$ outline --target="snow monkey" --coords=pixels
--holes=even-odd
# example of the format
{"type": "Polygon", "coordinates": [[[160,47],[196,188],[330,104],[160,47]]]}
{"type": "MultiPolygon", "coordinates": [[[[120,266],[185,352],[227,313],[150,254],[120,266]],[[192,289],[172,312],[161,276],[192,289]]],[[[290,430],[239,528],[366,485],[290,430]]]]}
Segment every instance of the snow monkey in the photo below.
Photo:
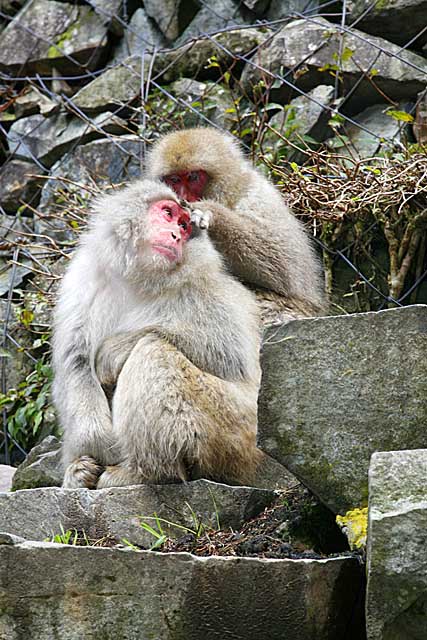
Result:
{"type": "Polygon", "coordinates": [[[53,352],[55,373],[54,398],[64,430],[63,461],[65,465],[64,487],[98,488],[147,482],[170,482],[204,477],[232,483],[248,483],[262,455],[256,447],[257,397],[260,378],[259,355],[259,321],[257,304],[252,294],[227,272],[207,233],[208,222],[200,212],[191,219],[189,213],[181,207],[174,192],[161,181],[142,180],[97,201],[88,227],[63,279],[55,315],[53,352]]]}
{"type": "Polygon", "coordinates": [[[320,314],[325,306],[321,270],[315,253],[301,223],[290,212],[277,189],[245,159],[237,144],[230,136],[212,128],[194,128],[167,134],[155,144],[147,159],[146,172],[148,177],[161,179],[175,191],[178,196],[197,207],[209,221],[209,234],[234,275],[255,290],[264,322],[285,321],[289,319],[320,314]]]}

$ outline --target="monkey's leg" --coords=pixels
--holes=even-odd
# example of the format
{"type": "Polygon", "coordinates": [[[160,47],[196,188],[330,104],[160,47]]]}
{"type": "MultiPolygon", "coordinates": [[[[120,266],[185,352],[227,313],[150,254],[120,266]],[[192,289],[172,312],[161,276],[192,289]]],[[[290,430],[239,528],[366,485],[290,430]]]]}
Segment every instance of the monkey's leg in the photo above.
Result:
{"type": "Polygon", "coordinates": [[[118,380],[113,402],[113,428],[121,450],[122,464],[108,468],[100,478],[98,487],[147,482],[171,482],[193,478],[192,469],[196,476],[237,483],[249,481],[255,470],[261,454],[256,448],[257,385],[252,383],[226,381],[201,371],[167,340],[152,333],[141,338],[124,365],[118,380]]]}
{"type": "Polygon", "coordinates": [[[73,461],[66,467],[63,482],[63,487],[68,488],[87,488],[92,489],[96,488],[99,477],[105,468],[102,465],[98,464],[97,461],[89,456],[81,456],[73,461]]]}

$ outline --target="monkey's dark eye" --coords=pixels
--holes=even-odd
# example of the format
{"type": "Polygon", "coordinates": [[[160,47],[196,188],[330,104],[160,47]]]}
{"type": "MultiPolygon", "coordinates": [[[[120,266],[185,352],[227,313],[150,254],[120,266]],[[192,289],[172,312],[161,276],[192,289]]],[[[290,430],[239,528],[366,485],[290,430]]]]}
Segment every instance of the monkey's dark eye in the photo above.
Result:
{"type": "Polygon", "coordinates": [[[194,171],[192,172],[190,172],[188,176],[188,180],[191,182],[194,182],[199,180],[199,176],[198,172],[194,171]]]}
{"type": "Polygon", "coordinates": [[[182,222],[178,224],[180,225],[179,226],[185,231],[186,231],[188,226],[186,222],[182,222]]]}
{"type": "Polygon", "coordinates": [[[164,208],[163,211],[169,218],[172,218],[173,216],[172,211],[168,208],[164,208]]]}
{"type": "Polygon", "coordinates": [[[175,175],[170,175],[172,176],[168,176],[167,180],[174,184],[176,184],[180,182],[180,177],[175,175]]]}

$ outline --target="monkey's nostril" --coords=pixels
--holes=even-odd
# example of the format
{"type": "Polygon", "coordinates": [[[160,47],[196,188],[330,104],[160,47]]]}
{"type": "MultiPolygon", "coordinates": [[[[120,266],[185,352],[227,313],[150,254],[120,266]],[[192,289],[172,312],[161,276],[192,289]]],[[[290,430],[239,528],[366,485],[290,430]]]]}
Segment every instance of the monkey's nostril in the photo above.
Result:
{"type": "Polygon", "coordinates": [[[173,232],[171,232],[171,234],[172,238],[178,242],[180,241],[180,238],[173,232]]]}

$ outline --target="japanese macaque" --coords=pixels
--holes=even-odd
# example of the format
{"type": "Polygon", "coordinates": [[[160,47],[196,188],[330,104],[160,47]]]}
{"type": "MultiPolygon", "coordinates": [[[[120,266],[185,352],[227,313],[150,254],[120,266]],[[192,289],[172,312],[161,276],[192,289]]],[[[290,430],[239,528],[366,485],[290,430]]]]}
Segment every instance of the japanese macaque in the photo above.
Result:
{"type": "Polygon", "coordinates": [[[181,207],[175,194],[167,185],[158,181],[143,180],[98,201],[88,227],[63,279],[56,310],[53,349],[55,375],[54,398],[64,430],[63,457],[65,468],[64,487],[99,488],[148,482],[171,482],[203,477],[231,483],[249,482],[262,455],[256,448],[257,396],[260,378],[259,355],[259,321],[257,305],[253,295],[224,269],[220,255],[214,247],[207,233],[208,220],[199,212],[192,217],[181,207]]]}
{"type": "Polygon", "coordinates": [[[245,159],[236,142],[228,135],[211,128],[195,128],[175,132],[162,137],[154,146],[147,159],[146,176],[161,179],[174,190],[179,197],[194,205],[209,222],[209,235],[235,276],[255,290],[264,322],[285,321],[294,318],[317,315],[324,310],[325,303],[320,265],[302,225],[290,212],[277,189],[245,159]]]}

